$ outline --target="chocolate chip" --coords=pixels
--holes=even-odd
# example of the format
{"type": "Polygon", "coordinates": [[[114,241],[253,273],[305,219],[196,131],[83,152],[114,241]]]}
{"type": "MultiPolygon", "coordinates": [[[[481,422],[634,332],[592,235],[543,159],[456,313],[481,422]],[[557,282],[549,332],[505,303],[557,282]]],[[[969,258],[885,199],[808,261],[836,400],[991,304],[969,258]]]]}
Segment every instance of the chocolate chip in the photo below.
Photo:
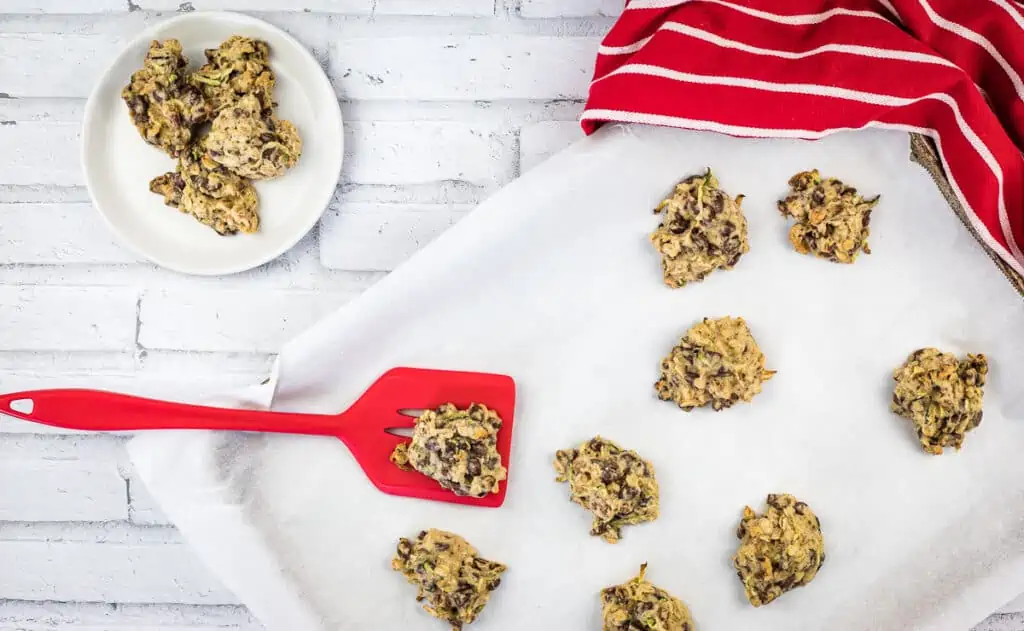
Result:
{"type": "Polygon", "coordinates": [[[619,474],[616,466],[612,463],[609,463],[602,466],[601,473],[601,481],[606,484],[611,483],[617,479],[619,474]]]}
{"type": "Polygon", "coordinates": [[[408,540],[403,538],[400,541],[397,548],[397,553],[399,557],[403,559],[407,559],[411,552],[411,544],[408,540]]]}

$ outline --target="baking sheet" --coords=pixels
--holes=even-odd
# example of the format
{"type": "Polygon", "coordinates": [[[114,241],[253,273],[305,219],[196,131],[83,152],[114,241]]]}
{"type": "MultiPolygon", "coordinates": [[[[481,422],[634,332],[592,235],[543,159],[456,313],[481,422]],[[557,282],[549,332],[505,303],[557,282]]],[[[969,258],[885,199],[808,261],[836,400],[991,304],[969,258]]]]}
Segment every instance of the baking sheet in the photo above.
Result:
{"type": "Polygon", "coordinates": [[[413,600],[415,589],[388,567],[397,540],[430,526],[458,532],[488,557],[510,565],[503,582],[473,629],[599,629],[599,589],[631,578],[646,561],[650,579],[687,602],[700,629],[814,630],[967,629],[1024,588],[1024,389],[1024,303],[944,203],[927,174],[909,161],[905,134],[871,131],[836,135],[821,141],[745,140],[672,129],[616,126],[585,139],[508,186],[367,293],[286,346],[280,359],[273,408],[328,413],[346,408],[382,371],[397,365],[503,372],[517,378],[519,394],[507,503],[501,509],[478,509],[385,496],[373,488],[340,442],[306,437],[181,433],[142,436],[129,447],[144,482],[208,563],[270,629],[441,629],[413,600]],[[733,271],[713,273],[705,282],[674,291],[662,285],[658,259],[646,237],[659,221],[651,210],[679,179],[709,166],[730,194],[744,193],[752,247],[733,271]],[[687,414],[652,394],[660,360],[694,321],[725,315],[744,316],[776,374],[751,404],[687,414]],[[921,452],[908,423],[888,412],[892,371],[917,347],[933,345],[952,352],[985,352],[992,362],[982,425],[968,436],[964,451],[934,458],[921,452]],[[815,581],[762,609],[749,607],[729,562],[743,505],[759,508],[771,492],[791,493],[810,504],[822,521],[828,559],[815,581]],[[554,483],[553,453],[597,434],[614,440],[654,462],[661,490],[662,516],[651,524],[628,527],[616,546],[588,535],[590,514],[568,501],[568,486],[554,483]],[[786,240],[788,225],[774,207],[792,173],[814,167],[883,198],[872,218],[871,254],[846,267],[794,253],[786,240]]]}

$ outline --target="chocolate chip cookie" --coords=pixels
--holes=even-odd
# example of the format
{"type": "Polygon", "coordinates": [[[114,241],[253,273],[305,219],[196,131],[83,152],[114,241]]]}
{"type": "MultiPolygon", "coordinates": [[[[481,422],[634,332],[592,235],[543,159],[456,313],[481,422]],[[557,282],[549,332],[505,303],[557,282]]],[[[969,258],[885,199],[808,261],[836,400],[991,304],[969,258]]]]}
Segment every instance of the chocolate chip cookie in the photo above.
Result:
{"type": "Polygon", "coordinates": [[[606,588],[601,591],[602,611],[602,631],[692,631],[695,627],[689,611],[683,602],[645,579],[647,564],[641,565],[639,575],[623,584],[606,588]]]}
{"type": "Polygon", "coordinates": [[[234,34],[217,48],[204,51],[208,62],[191,75],[191,82],[201,90],[215,113],[235,104],[245,95],[252,95],[256,97],[265,113],[269,113],[274,107],[273,94],[276,78],[270,64],[270,48],[264,41],[234,34]]]}
{"type": "Polygon", "coordinates": [[[662,257],[662,266],[665,285],[676,288],[702,280],[715,269],[731,269],[749,249],[746,220],[741,208],[742,195],[734,198],[722,191],[715,176],[709,170],[703,175],[691,176],[676,186],[674,193],[656,207],[655,212],[664,214],[662,222],[649,238],[662,257]]]}
{"type": "Polygon", "coordinates": [[[766,361],[743,318],[724,317],[717,319],[705,319],[688,330],[679,343],[661,363],[661,375],[654,388],[661,400],[672,401],[686,411],[709,404],[717,411],[730,407],[740,401],[749,401],[762,390],[762,384],[774,375],[776,371],[765,369],[766,361]]]}
{"type": "Polygon", "coordinates": [[[944,353],[935,348],[923,348],[912,353],[903,365],[894,371],[895,388],[891,405],[892,411],[912,421],[922,449],[931,454],[942,454],[945,447],[961,448],[966,434],[979,425],[982,419],[983,391],[988,371],[987,358],[982,354],[969,354],[962,361],[950,353],[944,353]]]}
{"type": "Polygon", "coordinates": [[[500,575],[508,569],[505,565],[479,557],[476,549],[460,536],[440,530],[432,529],[419,533],[415,539],[400,538],[392,565],[393,569],[402,573],[408,582],[417,586],[417,601],[426,601],[423,607],[428,613],[450,624],[453,631],[458,631],[475,620],[487,604],[491,594],[501,583],[500,575]]]}
{"type": "Polygon", "coordinates": [[[507,471],[497,450],[497,434],[503,424],[497,413],[480,404],[472,404],[468,409],[460,409],[449,403],[423,413],[416,421],[411,442],[397,445],[390,458],[393,463],[404,469],[413,469],[435,480],[443,487],[463,496],[481,497],[499,491],[499,482],[507,477],[507,471]]]}
{"type": "Polygon", "coordinates": [[[593,521],[590,533],[614,544],[620,539],[622,526],[652,521],[659,516],[659,491],[653,466],[633,451],[623,449],[612,442],[598,436],[573,449],[561,450],[556,453],[554,465],[558,482],[568,482],[570,486],[570,500],[593,513],[593,521]]]}
{"type": "Polygon", "coordinates": [[[221,110],[214,120],[206,142],[209,158],[239,175],[256,180],[277,177],[295,165],[301,153],[302,143],[294,124],[264,113],[260,101],[255,95],[247,94],[231,106],[221,110]]]}
{"type": "Polygon", "coordinates": [[[122,91],[122,98],[127,105],[132,122],[144,140],[175,158],[189,149],[195,127],[211,118],[211,108],[201,92],[187,81],[186,71],[187,61],[183,55],[180,41],[173,39],[152,42],[145,58],[143,68],[132,74],[129,84],[122,91]]]}
{"type": "Polygon", "coordinates": [[[233,234],[237,232],[254,233],[259,229],[258,202],[257,193],[249,182],[208,158],[202,141],[199,141],[180,157],[176,170],[157,177],[150,182],[150,190],[163,196],[165,204],[189,214],[221,235],[233,234]]]}
{"type": "Polygon", "coordinates": [[[761,515],[756,514],[749,506],[744,509],[742,520],[737,532],[740,544],[732,562],[743,585],[746,597],[753,606],[758,607],[771,602],[786,592],[809,583],[813,580],[825,559],[824,546],[820,521],[806,504],[787,494],[770,494],[767,498],[767,510],[761,515]]]}
{"type": "Polygon", "coordinates": [[[870,254],[867,241],[872,210],[878,203],[880,197],[865,200],[855,189],[834,178],[823,179],[816,169],[794,175],[789,181],[792,192],[786,199],[778,202],[778,208],[782,215],[795,218],[798,222],[790,229],[789,238],[796,251],[803,254],[811,253],[816,256],[840,263],[853,263],[861,251],[870,254]]]}

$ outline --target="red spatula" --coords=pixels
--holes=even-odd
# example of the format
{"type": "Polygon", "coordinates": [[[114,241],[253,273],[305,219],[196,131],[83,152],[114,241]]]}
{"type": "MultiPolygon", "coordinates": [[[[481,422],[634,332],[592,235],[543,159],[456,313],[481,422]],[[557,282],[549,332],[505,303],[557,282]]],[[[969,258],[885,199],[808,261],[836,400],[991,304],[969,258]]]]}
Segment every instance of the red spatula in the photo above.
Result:
{"type": "Polygon", "coordinates": [[[506,497],[507,480],[500,482],[498,493],[479,498],[459,496],[439,486],[437,482],[415,471],[403,471],[389,461],[389,455],[398,443],[407,439],[386,431],[413,427],[415,418],[401,411],[435,408],[447,402],[462,408],[478,402],[497,412],[503,423],[498,433],[497,449],[505,466],[509,467],[515,400],[515,384],[511,377],[494,374],[407,368],[395,368],[385,373],[345,412],[330,415],[276,412],[208,407],[161,401],[102,391],[79,389],[27,391],[0,396],[0,413],[24,420],[63,428],[90,431],[131,431],[161,429],[200,429],[333,436],[343,440],[374,486],[388,494],[484,507],[499,507],[506,497]]]}

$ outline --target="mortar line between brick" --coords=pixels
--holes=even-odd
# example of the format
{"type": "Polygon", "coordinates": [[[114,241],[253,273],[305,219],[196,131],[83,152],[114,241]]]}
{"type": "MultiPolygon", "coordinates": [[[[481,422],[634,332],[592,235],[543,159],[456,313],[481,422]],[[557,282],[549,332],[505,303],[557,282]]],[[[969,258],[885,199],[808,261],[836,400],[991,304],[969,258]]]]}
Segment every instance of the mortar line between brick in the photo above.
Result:
{"type": "Polygon", "coordinates": [[[521,136],[522,132],[522,126],[515,129],[512,138],[512,158],[513,180],[517,179],[521,176],[522,170],[521,136]]]}
{"type": "Polygon", "coordinates": [[[135,315],[136,319],[134,337],[134,353],[137,367],[142,358],[144,357],[145,351],[140,342],[141,330],[141,308],[144,291],[140,290],[136,298],[136,311],[135,315]]]}

